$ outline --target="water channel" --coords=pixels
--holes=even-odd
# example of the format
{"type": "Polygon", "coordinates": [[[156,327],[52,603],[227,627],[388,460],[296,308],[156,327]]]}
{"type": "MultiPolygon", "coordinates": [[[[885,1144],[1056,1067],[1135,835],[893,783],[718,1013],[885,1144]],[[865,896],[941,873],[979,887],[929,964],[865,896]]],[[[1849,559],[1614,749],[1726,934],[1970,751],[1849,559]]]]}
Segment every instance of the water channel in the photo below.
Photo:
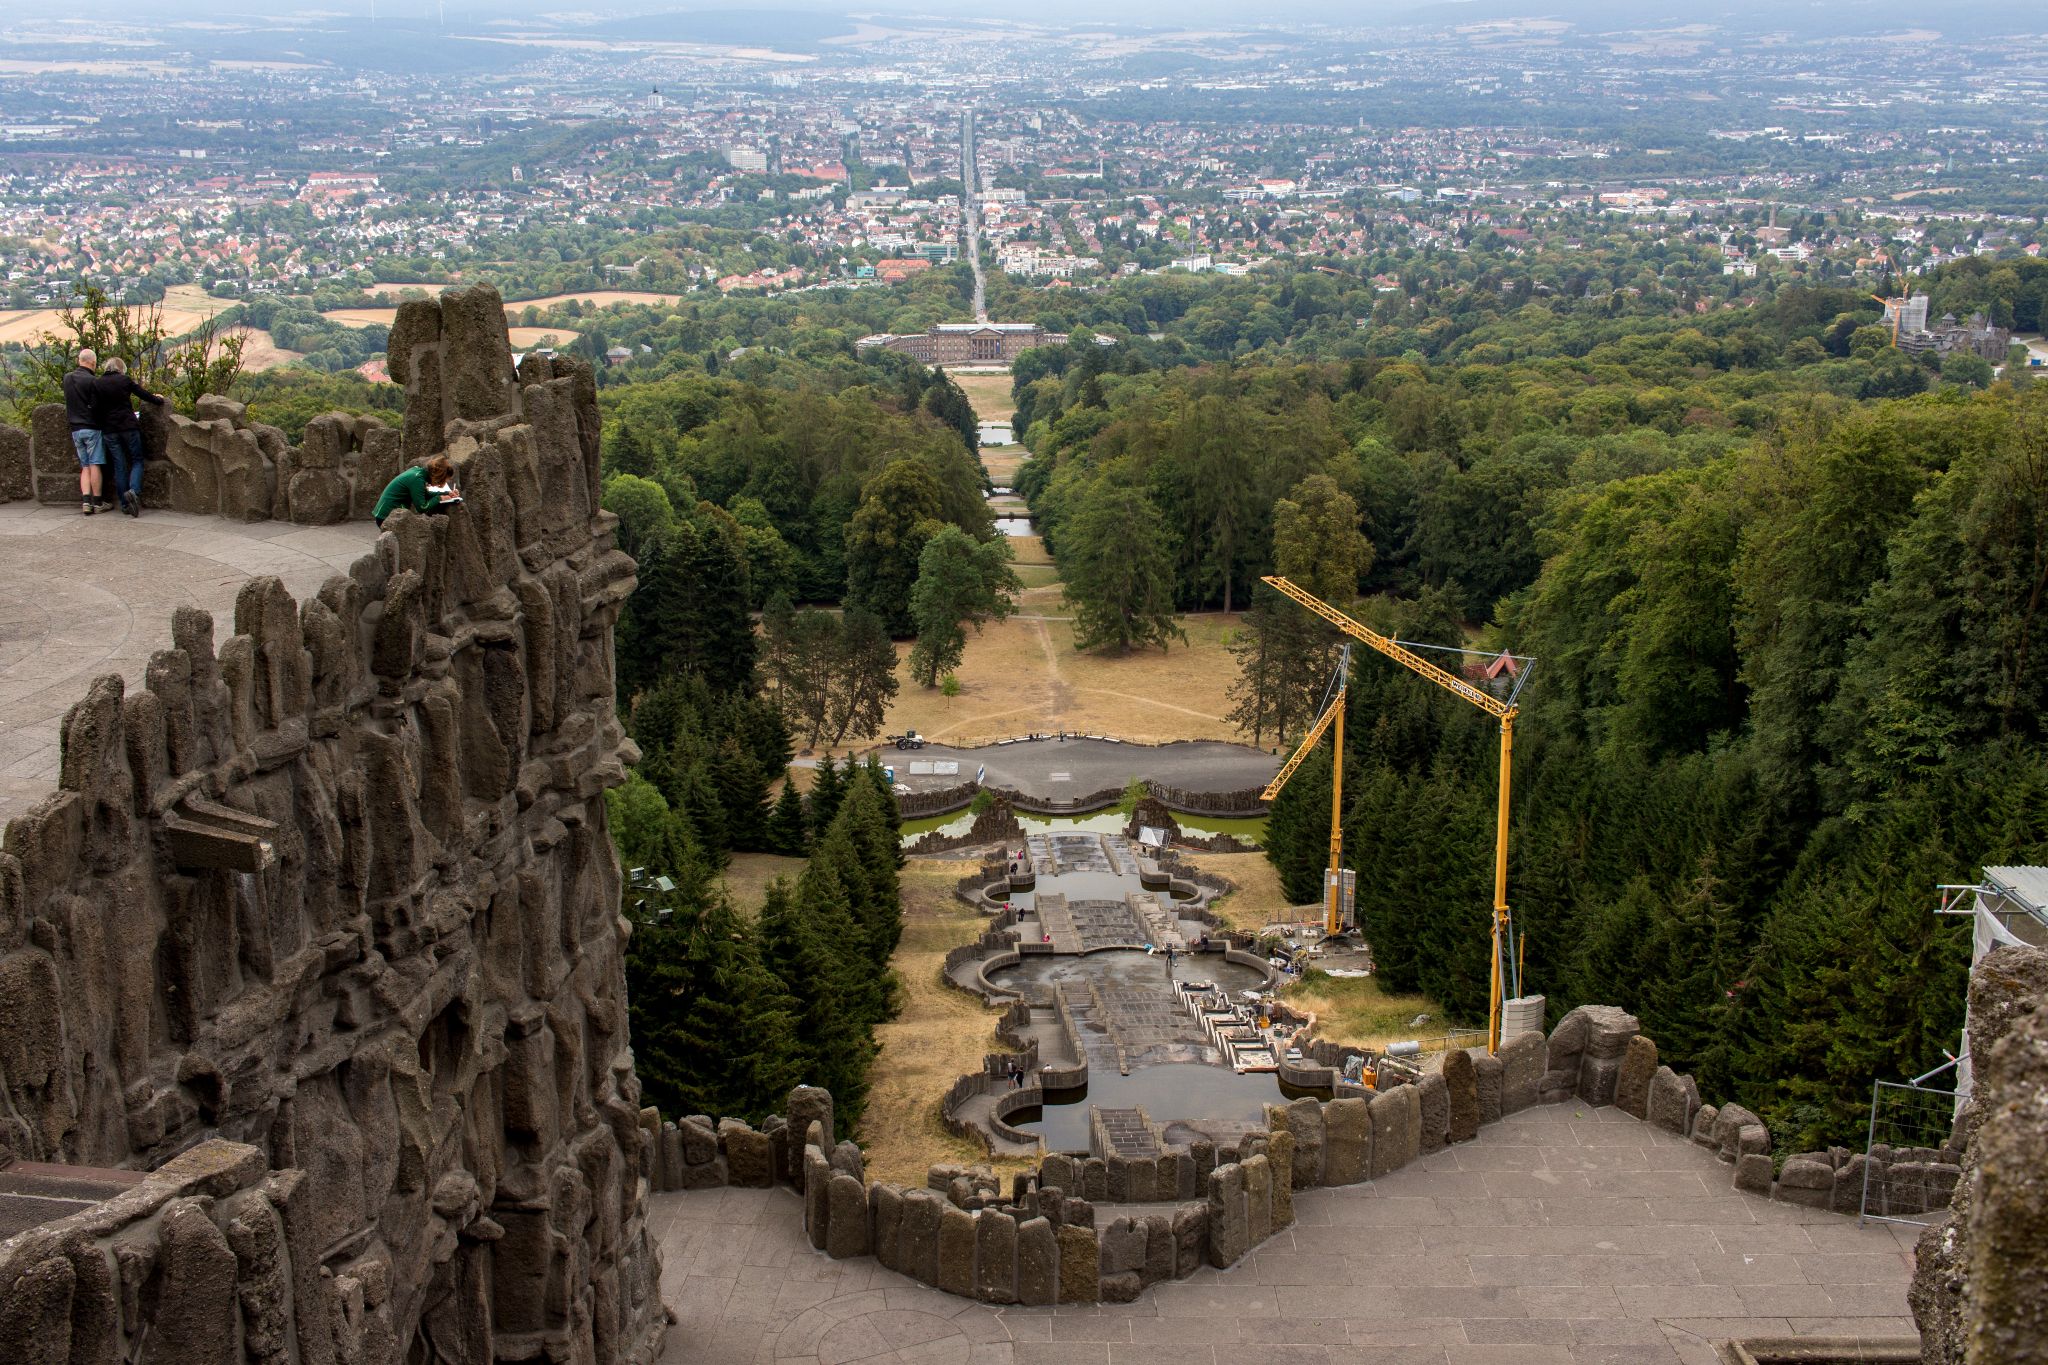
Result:
{"type": "MultiPolygon", "coordinates": [[[[1094,812],[1056,816],[1017,811],[1017,818],[1027,833],[1076,832],[1111,834],[1121,832],[1128,819],[1118,807],[1108,807],[1094,812]]],[[[1266,816],[1244,818],[1218,817],[1176,813],[1176,821],[1187,834],[1203,837],[1227,833],[1252,846],[1260,846],[1265,832],[1266,816]]],[[[963,834],[971,827],[974,817],[970,810],[904,820],[901,832],[905,843],[933,830],[948,835],[963,834]]]]}
{"type": "Polygon", "coordinates": [[[1307,1095],[1328,1100],[1330,1093],[1304,1090],[1284,1084],[1276,1072],[1237,1073],[1223,1067],[1198,1063],[1181,1063],[1137,1069],[1128,1076],[1092,1068],[1090,1084],[1074,1090],[1049,1092],[1042,1108],[1020,1110],[1006,1121],[1012,1127],[1040,1136],[1048,1151],[1087,1153],[1089,1146],[1089,1111],[1092,1105],[1114,1108],[1142,1107],[1154,1122],[1167,1129],[1168,1140],[1186,1140],[1171,1130],[1174,1124],[1192,1124],[1206,1131],[1226,1127],[1263,1127],[1263,1106],[1307,1095]]]}

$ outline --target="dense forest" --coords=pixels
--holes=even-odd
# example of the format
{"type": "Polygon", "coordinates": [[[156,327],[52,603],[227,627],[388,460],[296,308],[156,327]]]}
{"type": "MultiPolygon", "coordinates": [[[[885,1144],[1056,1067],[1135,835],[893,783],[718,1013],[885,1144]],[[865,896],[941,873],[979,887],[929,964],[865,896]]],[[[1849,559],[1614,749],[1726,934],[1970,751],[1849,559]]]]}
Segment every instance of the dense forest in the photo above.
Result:
{"type": "Polygon", "coordinates": [[[898,686],[893,635],[918,635],[917,650],[940,663],[956,656],[962,625],[1004,610],[1016,584],[984,503],[972,417],[956,385],[898,355],[837,355],[820,362],[763,355],[744,367],[692,369],[607,390],[604,505],[619,516],[619,543],[639,561],[639,582],[615,633],[620,710],[643,758],[624,786],[610,795],[614,834],[629,874],[628,974],[636,1059],[649,1098],[666,1112],[765,1117],[798,1081],[828,1086],[849,1125],[862,1111],[876,1026],[896,1008],[889,960],[900,932],[896,798],[880,767],[823,759],[806,794],[789,771],[794,748],[873,737],[898,686]],[[757,914],[730,904],[717,876],[734,852],[806,857],[801,874],[772,883],[757,914]]]}
{"type": "MultiPolygon", "coordinates": [[[[1277,568],[1399,638],[1535,656],[1518,732],[1510,893],[1525,940],[1528,981],[1557,1014],[1581,1002],[1622,1003],[1709,1092],[1754,1105],[1794,1148],[1855,1138],[1872,1079],[1916,1075],[1956,1045],[1968,955],[1966,926],[1934,916],[1935,883],[1968,880],[1983,863],[2048,859],[2048,669],[2048,387],[1918,360],[1895,350],[1848,291],[1789,290],[1754,310],[1666,320],[1530,304],[1479,321],[1449,343],[1327,362],[1279,354],[1205,366],[1155,365],[1136,349],[1076,345],[1027,355],[1014,378],[1033,457],[1020,480],[1069,579],[1119,543],[1150,570],[1109,585],[1110,607],[1148,599],[1162,628],[1176,609],[1250,608],[1238,630],[1238,721],[1265,743],[1305,728],[1327,679],[1336,635],[1255,582],[1277,568]]],[[[1485,1014],[1496,738],[1488,718],[1368,656],[1354,668],[1347,727],[1345,836],[1384,985],[1426,991],[1466,1019],[1485,1014]]],[[[1329,760],[1305,766],[1272,812],[1267,848],[1294,900],[1316,897],[1326,850],[1329,760]]],[[[1983,270],[1936,289],[1983,288],[1983,270]]],[[[1106,643],[1166,643],[1164,630],[1106,643]]]]}

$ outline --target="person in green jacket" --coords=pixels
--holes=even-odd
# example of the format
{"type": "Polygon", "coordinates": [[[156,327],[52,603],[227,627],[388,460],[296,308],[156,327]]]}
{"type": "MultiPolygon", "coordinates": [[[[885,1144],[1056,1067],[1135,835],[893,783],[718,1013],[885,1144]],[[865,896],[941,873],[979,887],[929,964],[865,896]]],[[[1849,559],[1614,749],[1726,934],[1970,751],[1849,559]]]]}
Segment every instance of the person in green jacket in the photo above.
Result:
{"type": "Polygon", "coordinates": [[[444,513],[460,503],[459,494],[443,494],[433,490],[449,486],[453,471],[452,463],[446,455],[435,455],[425,465],[408,468],[391,480],[380,496],[373,511],[374,520],[380,526],[394,510],[403,507],[416,513],[431,515],[444,513]]]}

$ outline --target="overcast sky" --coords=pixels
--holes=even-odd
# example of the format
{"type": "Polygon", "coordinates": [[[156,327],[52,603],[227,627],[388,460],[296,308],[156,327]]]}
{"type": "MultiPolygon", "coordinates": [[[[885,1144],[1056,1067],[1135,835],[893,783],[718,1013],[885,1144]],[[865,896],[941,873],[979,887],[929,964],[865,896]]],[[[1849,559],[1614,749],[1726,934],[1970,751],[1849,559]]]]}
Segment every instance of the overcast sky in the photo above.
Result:
{"type": "MultiPolygon", "coordinates": [[[[544,16],[566,21],[700,10],[760,15],[799,10],[838,15],[879,13],[988,19],[1006,16],[1072,25],[1108,23],[1165,27],[1255,27],[1274,24],[1330,24],[1352,27],[1425,24],[1432,27],[1509,17],[1561,18],[1595,31],[1701,23],[1769,30],[1791,29],[1814,36],[1981,24],[1993,16],[2005,16],[2000,30],[2048,31],[2048,7],[1999,5],[1946,8],[1915,0],[1039,0],[1010,10],[975,0],[729,0],[718,3],[678,4],[671,0],[606,0],[592,5],[565,5],[548,0],[445,0],[450,26],[474,27],[495,20],[544,16]]],[[[342,0],[310,5],[298,0],[105,0],[71,13],[84,22],[112,13],[142,15],[157,22],[256,16],[274,19],[322,15],[368,18],[373,0],[342,0]]],[[[440,0],[374,0],[380,19],[435,17],[440,0]]],[[[67,12],[9,5],[0,32],[67,12]]]]}

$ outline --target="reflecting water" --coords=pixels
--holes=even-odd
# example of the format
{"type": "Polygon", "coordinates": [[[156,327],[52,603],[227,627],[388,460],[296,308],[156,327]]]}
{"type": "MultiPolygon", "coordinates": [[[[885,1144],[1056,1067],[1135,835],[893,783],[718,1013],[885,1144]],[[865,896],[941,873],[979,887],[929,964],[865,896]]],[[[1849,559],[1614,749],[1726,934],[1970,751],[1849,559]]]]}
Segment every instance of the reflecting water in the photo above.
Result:
{"type": "Polygon", "coordinates": [[[994,524],[999,533],[1011,537],[1026,537],[1036,534],[1031,519],[1027,517],[1004,516],[995,518],[994,524]]]}
{"type": "Polygon", "coordinates": [[[983,422],[978,425],[978,443],[983,446],[1002,446],[1014,444],[1015,439],[1012,427],[1009,423],[995,422],[983,422]]]}
{"type": "MultiPolygon", "coordinates": [[[[1168,970],[1164,954],[1148,954],[1140,950],[1113,950],[1080,956],[1035,956],[988,974],[991,983],[1010,989],[1068,981],[1093,979],[1102,986],[1119,989],[1156,985],[1163,994],[1168,970]]],[[[1176,981],[1206,981],[1234,992],[1261,986],[1265,977],[1255,969],[1225,961],[1220,954],[1177,955],[1172,974],[1176,981]]]]}
{"type": "MultiPolygon", "coordinates": [[[[1095,812],[1075,815],[1051,816],[1017,811],[1019,823],[1029,832],[1075,831],[1106,834],[1121,833],[1127,818],[1114,806],[1095,812]]],[[[1210,836],[1227,833],[1255,847],[1263,841],[1266,817],[1234,818],[1176,814],[1176,820],[1185,832],[1197,836],[1210,836]]],[[[935,830],[949,835],[966,833],[975,818],[970,811],[964,810],[950,814],[903,820],[901,833],[905,842],[935,830]]]]}
{"type": "Polygon", "coordinates": [[[1128,1076],[1094,1067],[1088,1087],[1066,1092],[1050,1092],[1042,1109],[1021,1111],[1007,1120],[1011,1126],[1041,1136],[1050,1151],[1086,1152],[1089,1144],[1089,1111],[1094,1105],[1114,1108],[1141,1107],[1157,1125],[1179,1122],[1202,1124],[1261,1125],[1264,1105],[1314,1093],[1282,1084],[1276,1072],[1238,1074],[1223,1067],[1186,1063],[1138,1069],[1128,1076]]]}

